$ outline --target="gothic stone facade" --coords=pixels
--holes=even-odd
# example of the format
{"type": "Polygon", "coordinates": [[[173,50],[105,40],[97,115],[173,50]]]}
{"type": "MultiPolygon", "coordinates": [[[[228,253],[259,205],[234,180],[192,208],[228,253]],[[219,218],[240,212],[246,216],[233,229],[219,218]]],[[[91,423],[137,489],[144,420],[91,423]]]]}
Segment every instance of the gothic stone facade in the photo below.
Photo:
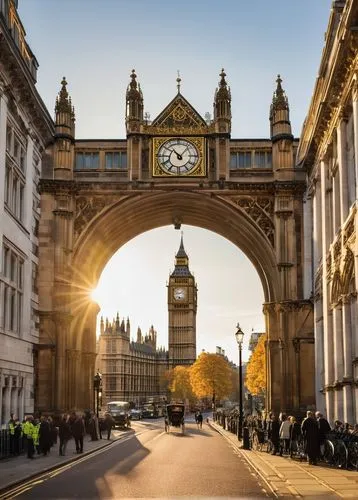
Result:
{"type": "Polygon", "coordinates": [[[25,33],[17,12],[17,2],[13,0],[1,0],[0,5],[0,263],[0,426],[9,420],[11,412],[22,419],[25,413],[33,413],[35,392],[34,370],[39,336],[37,273],[39,263],[38,256],[38,228],[40,216],[40,198],[37,187],[40,176],[43,150],[54,134],[53,122],[35,88],[37,68],[37,61],[25,39],[25,33]]]}
{"type": "Polygon", "coordinates": [[[111,401],[130,401],[138,404],[146,401],[149,396],[157,395],[165,397],[167,394],[164,374],[169,369],[168,359],[168,352],[163,348],[157,348],[157,333],[152,326],[147,335],[142,335],[141,329],[138,327],[136,342],[130,339],[130,325],[129,318],[126,322],[120,320],[118,313],[116,319],[111,322],[101,320],[100,333],[98,344],[97,368],[102,375],[102,401],[104,405],[111,401]]]}
{"type": "Polygon", "coordinates": [[[306,253],[313,260],[313,272],[307,283],[307,292],[312,291],[315,303],[316,385],[317,408],[326,413],[331,422],[337,419],[354,424],[358,421],[358,317],[357,302],[358,268],[357,212],[358,174],[358,1],[347,0],[333,3],[325,44],[313,97],[303,131],[298,156],[299,164],[308,171],[308,186],[306,194],[307,226],[311,224],[311,234],[307,232],[308,239],[306,253]]]}

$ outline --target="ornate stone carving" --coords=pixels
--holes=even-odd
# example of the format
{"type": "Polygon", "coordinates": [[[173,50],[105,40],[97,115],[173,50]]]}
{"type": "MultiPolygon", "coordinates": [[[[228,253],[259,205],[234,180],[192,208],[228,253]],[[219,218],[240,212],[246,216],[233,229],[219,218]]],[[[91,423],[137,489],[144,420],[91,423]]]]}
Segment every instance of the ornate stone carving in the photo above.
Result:
{"type": "Polygon", "coordinates": [[[207,125],[203,119],[187,101],[179,93],[176,97],[151,124],[143,124],[143,131],[152,135],[162,134],[160,133],[180,134],[192,132],[198,135],[204,135],[215,130],[213,125],[207,125]]]}
{"type": "Polygon", "coordinates": [[[274,200],[270,197],[263,197],[241,196],[239,197],[231,198],[232,202],[246,212],[249,217],[255,222],[264,233],[269,240],[272,246],[274,246],[274,227],[273,220],[274,200]]]}
{"type": "Polygon", "coordinates": [[[76,197],[76,214],[74,224],[75,239],[77,239],[83,230],[86,225],[98,214],[105,208],[119,201],[120,197],[116,196],[83,196],[85,195],[76,197]]]}

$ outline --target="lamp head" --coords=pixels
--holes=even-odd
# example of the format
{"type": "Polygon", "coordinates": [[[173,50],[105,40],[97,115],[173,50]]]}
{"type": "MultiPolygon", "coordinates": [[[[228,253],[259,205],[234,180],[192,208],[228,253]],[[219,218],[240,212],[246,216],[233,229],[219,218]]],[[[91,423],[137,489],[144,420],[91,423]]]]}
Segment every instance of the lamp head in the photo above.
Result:
{"type": "Polygon", "coordinates": [[[239,322],[237,325],[237,330],[235,334],[236,340],[239,347],[241,347],[243,342],[244,333],[240,327],[239,322]]]}

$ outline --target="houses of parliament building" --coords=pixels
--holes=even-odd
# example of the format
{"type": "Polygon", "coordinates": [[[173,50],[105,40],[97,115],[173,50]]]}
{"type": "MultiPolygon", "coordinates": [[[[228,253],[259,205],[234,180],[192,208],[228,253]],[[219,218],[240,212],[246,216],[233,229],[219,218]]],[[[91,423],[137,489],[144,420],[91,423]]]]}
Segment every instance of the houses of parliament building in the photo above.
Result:
{"type": "Polygon", "coordinates": [[[130,320],[121,320],[118,313],[115,319],[111,322],[107,319],[101,318],[98,345],[97,367],[102,376],[102,399],[103,403],[115,400],[122,400],[140,403],[146,400],[148,396],[157,395],[166,396],[168,392],[164,374],[170,369],[178,365],[190,366],[196,360],[196,323],[197,301],[197,288],[195,280],[189,268],[189,259],[184,247],[182,235],[179,249],[175,258],[175,268],[169,277],[167,298],[168,308],[168,337],[169,351],[157,345],[157,333],[152,325],[148,333],[144,335],[138,326],[135,340],[131,340],[131,333],[130,320]]]}

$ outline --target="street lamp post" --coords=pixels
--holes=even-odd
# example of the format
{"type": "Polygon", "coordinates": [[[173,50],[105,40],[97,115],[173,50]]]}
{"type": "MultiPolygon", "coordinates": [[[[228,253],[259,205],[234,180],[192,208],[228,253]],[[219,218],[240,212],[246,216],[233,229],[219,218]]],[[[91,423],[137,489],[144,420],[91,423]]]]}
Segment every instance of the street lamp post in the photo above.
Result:
{"type": "Polygon", "coordinates": [[[239,353],[239,410],[238,433],[238,439],[242,440],[243,420],[243,392],[242,369],[242,347],[244,334],[240,327],[239,322],[237,325],[237,330],[235,334],[236,340],[238,345],[239,353]]]}
{"type": "Polygon", "coordinates": [[[98,419],[99,415],[100,401],[100,397],[102,396],[101,392],[102,386],[102,375],[101,375],[98,370],[93,380],[94,398],[94,412],[98,419]]]}

